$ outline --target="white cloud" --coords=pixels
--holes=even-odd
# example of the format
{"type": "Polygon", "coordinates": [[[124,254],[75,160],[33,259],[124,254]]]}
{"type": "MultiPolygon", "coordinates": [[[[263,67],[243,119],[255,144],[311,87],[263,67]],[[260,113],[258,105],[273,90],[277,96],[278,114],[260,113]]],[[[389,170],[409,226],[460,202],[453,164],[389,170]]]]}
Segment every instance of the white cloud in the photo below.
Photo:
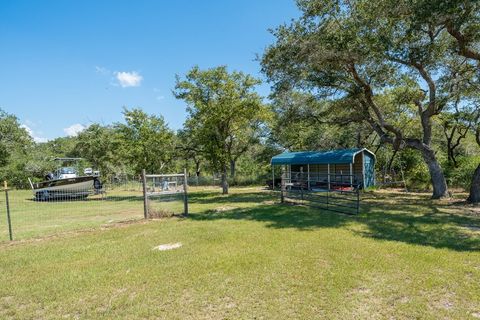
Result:
{"type": "Polygon", "coordinates": [[[80,124],[76,123],[78,124],[74,124],[68,127],[63,129],[63,130],[67,136],[72,136],[70,137],[76,136],[82,131],[87,128],[84,125],[80,124]]]}
{"type": "Polygon", "coordinates": [[[161,95],[159,96],[158,96],[155,98],[159,101],[163,100],[164,98],[165,100],[165,97],[161,95]]]}
{"type": "Polygon", "coordinates": [[[107,69],[107,68],[99,66],[95,66],[95,68],[96,72],[102,75],[107,75],[111,74],[110,70],[107,69]]]}
{"type": "Polygon", "coordinates": [[[123,87],[139,87],[143,78],[140,74],[134,71],[131,72],[115,72],[116,79],[118,80],[119,84],[123,87]]]}
{"type": "MultiPolygon", "coordinates": [[[[35,142],[40,143],[47,142],[48,140],[47,138],[41,137],[37,135],[33,129],[26,124],[21,124],[20,127],[25,129],[30,136],[35,142]]],[[[32,122],[27,120],[27,122],[31,124],[32,122]]]]}

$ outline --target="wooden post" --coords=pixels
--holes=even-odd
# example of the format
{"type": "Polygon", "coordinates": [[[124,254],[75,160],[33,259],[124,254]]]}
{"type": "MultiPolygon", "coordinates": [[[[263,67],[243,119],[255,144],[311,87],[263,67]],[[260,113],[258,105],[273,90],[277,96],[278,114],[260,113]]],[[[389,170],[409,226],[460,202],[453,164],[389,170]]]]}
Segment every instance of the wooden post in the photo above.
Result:
{"type": "Polygon", "coordinates": [[[9,205],[8,186],[7,181],[4,181],[4,187],[6,200],[7,218],[9,233],[9,238],[11,242],[13,239],[12,229],[11,222],[10,209],[9,205]]]}
{"type": "Polygon", "coordinates": [[[285,166],[282,166],[281,184],[281,203],[284,203],[284,199],[285,195],[284,194],[286,190],[286,184],[285,186],[286,181],[285,166]]]}
{"type": "Polygon", "coordinates": [[[142,180],[143,188],[144,206],[144,218],[147,219],[148,217],[148,200],[147,189],[146,172],[144,168],[142,171],[142,180]]]}
{"type": "Polygon", "coordinates": [[[188,187],[187,173],[187,169],[185,167],[184,169],[184,215],[187,216],[188,214],[188,197],[187,193],[188,187]]]}

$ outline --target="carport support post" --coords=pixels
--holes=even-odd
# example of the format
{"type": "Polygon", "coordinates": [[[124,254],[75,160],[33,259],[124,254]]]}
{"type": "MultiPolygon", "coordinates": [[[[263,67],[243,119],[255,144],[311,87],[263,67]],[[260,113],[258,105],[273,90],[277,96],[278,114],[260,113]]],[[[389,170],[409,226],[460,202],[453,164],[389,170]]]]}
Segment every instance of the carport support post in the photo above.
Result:
{"type": "Polygon", "coordinates": [[[147,219],[148,215],[148,203],[147,186],[146,175],[146,171],[144,168],[142,171],[142,181],[143,189],[144,207],[144,218],[147,219]]]}
{"type": "Polygon", "coordinates": [[[330,164],[327,164],[327,179],[328,183],[327,190],[327,208],[328,210],[329,200],[329,193],[331,189],[331,185],[330,170],[330,164]]]}
{"type": "Polygon", "coordinates": [[[309,192],[310,189],[310,167],[308,163],[307,165],[307,186],[309,192]]]}
{"type": "Polygon", "coordinates": [[[353,176],[352,163],[350,163],[350,188],[354,187],[353,186],[353,176]]]}
{"type": "Polygon", "coordinates": [[[303,166],[301,166],[300,169],[300,186],[301,196],[301,200],[304,200],[303,189],[304,183],[303,185],[304,179],[303,166]]]}
{"type": "Polygon", "coordinates": [[[274,166],[272,163],[272,191],[276,190],[275,189],[275,177],[274,170],[274,166]]]}
{"type": "Polygon", "coordinates": [[[331,189],[330,180],[331,182],[330,177],[330,164],[327,164],[327,177],[328,185],[328,189],[329,191],[331,189]]]}
{"type": "Polygon", "coordinates": [[[6,201],[7,218],[9,233],[9,238],[11,242],[13,239],[11,222],[10,211],[9,203],[8,188],[7,181],[4,181],[4,186],[6,201]]]}
{"type": "Polygon", "coordinates": [[[284,203],[284,198],[285,188],[286,190],[285,185],[286,176],[285,171],[285,166],[282,166],[281,184],[281,203],[284,203]]]}
{"type": "Polygon", "coordinates": [[[187,193],[188,187],[187,173],[187,169],[185,167],[184,169],[184,215],[187,216],[188,216],[188,197],[187,193]]]}

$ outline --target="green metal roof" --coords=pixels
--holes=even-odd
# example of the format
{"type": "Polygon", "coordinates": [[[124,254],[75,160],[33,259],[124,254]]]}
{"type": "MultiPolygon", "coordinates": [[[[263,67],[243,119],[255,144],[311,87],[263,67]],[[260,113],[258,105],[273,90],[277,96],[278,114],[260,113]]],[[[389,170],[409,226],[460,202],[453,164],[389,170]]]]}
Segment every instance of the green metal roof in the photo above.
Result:
{"type": "Polygon", "coordinates": [[[358,153],[364,151],[368,152],[374,156],[374,154],[368,150],[364,148],[356,148],[352,149],[343,149],[323,151],[313,151],[291,152],[286,152],[272,157],[271,162],[272,165],[297,164],[348,164],[354,162],[354,156],[358,153]]]}

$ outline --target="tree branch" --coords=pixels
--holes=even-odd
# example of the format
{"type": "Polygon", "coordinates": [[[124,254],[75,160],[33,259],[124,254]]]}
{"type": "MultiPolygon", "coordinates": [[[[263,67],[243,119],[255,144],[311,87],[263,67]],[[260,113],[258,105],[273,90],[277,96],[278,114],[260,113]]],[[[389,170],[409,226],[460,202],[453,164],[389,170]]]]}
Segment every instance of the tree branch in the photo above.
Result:
{"type": "Polygon", "coordinates": [[[468,47],[468,41],[464,35],[457,29],[454,26],[452,21],[447,19],[446,23],[446,27],[447,31],[450,35],[456,39],[458,46],[459,51],[457,52],[461,55],[467,58],[473,59],[479,62],[480,62],[480,53],[468,47]]]}
{"type": "Polygon", "coordinates": [[[397,128],[389,123],[385,121],[383,115],[378,107],[373,100],[373,91],[371,87],[365,80],[361,78],[356,69],[354,63],[350,63],[348,66],[348,69],[355,81],[363,90],[366,101],[366,105],[372,109],[376,116],[379,122],[379,125],[395,135],[395,140],[393,141],[393,145],[395,149],[399,148],[403,138],[402,132],[397,128]]]}

